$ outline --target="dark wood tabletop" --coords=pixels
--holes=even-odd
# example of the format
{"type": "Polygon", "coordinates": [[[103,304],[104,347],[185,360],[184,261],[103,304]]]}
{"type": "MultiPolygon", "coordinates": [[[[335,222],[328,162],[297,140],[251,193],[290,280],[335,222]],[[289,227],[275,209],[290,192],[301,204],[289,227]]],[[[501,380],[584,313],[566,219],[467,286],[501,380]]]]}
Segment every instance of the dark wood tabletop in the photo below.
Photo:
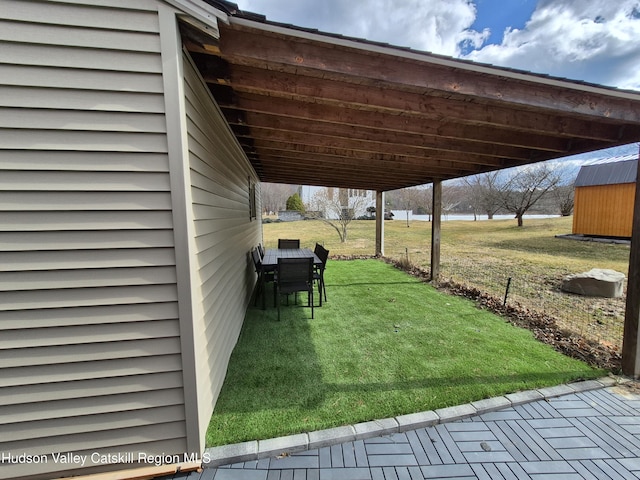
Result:
{"type": "Polygon", "coordinates": [[[298,249],[270,249],[266,250],[262,262],[263,269],[268,270],[277,269],[278,258],[308,258],[310,257],[314,259],[314,264],[318,265],[322,265],[322,261],[315,255],[313,251],[307,248],[302,248],[298,249]]]}

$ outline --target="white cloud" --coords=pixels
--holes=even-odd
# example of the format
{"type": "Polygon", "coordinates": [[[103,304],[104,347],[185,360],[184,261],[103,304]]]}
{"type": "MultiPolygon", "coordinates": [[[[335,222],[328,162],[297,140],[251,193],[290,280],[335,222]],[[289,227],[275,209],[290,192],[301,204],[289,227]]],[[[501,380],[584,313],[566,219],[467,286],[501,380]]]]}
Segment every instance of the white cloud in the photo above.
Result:
{"type": "Polygon", "coordinates": [[[474,48],[480,47],[489,33],[469,30],[476,17],[475,5],[469,0],[332,0],[303,1],[299,0],[237,0],[241,9],[252,11],[266,15],[269,20],[293,24],[303,27],[316,28],[323,31],[413,48],[451,56],[459,56],[461,43],[465,43],[474,48]]]}
{"type": "Polygon", "coordinates": [[[640,0],[541,0],[530,20],[522,30],[507,30],[501,45],[489,45],[468,54],[465,58],[472,60],[613,86],[640,90],[640,0]]]}

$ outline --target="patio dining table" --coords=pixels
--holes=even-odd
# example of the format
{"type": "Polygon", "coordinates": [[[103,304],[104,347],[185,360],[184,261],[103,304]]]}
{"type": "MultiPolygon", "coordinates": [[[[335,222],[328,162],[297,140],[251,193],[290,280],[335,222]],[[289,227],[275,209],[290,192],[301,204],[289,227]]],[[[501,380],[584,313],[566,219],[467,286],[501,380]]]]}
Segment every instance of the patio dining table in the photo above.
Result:
{"type": "Polygon", "coordinates": [[[278,261],[279,258],[313,258],[314,265],[319,267],[322,266],[322,261],[311,249],[305,248],[300,248],[298,249],[267,249],[262,260],[262,265],[263,275],[261,275],[263,283],[262,287],[262,306],[264,310],[266,307],[266,300],[264,280],[265,275],[263,274],[277,271],[278,261]]]}

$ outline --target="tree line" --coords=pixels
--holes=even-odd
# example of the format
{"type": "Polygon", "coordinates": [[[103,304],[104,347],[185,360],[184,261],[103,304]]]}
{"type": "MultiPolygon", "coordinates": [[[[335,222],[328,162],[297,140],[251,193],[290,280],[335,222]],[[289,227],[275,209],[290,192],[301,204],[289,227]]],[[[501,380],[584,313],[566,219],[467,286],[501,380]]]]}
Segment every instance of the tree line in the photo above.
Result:
{"type": "MultiPolygon", "coordinates": [[[[483,214],[490,220],[497,214],[513,214],[519,227],[523,225],[523,216],[528,212],[535,211],[542,214],[556,214],[566,216],[573,214],[575,174],[571,174],[568,169],[553,168],[548,162],[509,170],[490,172],[443,183],[442,194],[442,214],[458,213],[473,214],[475,219],[483,214]]],[[[396,210],[409,210],[416,214],[432,215],[432,186],[426,185],[387,192],[385,200],[387,207],[396,210]]]]}
{"type": "MultiPolygon", "coordinates": [[[[480,174],[460,179],[443,182],[442,195],[442,214],[473,214],[475,220],[481,215],[491,219],[497,214],[513,214],[519,227],[523,225],[523,217],[528,212],[546,214],[571,215],[573,211],[575,173],[567,168],[554,167],[549,163],[540,163],[534,165],[480,174]]],[[[386,192],[385,197],[385,209],[407,210],[417,214],[429,215],[433,214],[432,201],[433,187],[429,184],[386,192]]],[[[298,186],[264,183],[261,187],[263,213],[267,214],[288,208],[287,202],[297,195],[298,186]]],[[[364,213],[364,206],[361,212],[352,205],[350,209],[344,210],[344,201],[336,198],[332,201],[324,199],[324,210],[335,210],[338,218],[347,217],[346,223],[364,213]]],[[[290,209],[302,210],[308,206],[290,209]]],[[[340,230],[346,230],[345,226],[341,225],[340,230]]]]}

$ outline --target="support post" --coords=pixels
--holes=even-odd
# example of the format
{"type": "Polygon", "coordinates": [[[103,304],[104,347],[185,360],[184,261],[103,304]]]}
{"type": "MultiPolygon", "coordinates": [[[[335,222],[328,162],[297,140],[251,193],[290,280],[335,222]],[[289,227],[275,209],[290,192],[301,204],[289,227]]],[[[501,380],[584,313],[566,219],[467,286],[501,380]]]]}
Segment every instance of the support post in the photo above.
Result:
{"type": "Polygon", "coordinates": [[[440,180],[434,180],[433,185],[433,217],[432,226],[431,249],[431,281],[435,283],[438,281],[440,270],[440,252],[441,230],[442,191],[442,184],[440,180]]]}
{"type": "Polygon", "coordinates": [[[638,379],[640,375],[640,340],[639,336],[640,306],[640,173],[640,155],[639,157],[638,173],[636,175],[636,184],[632,230],[632,236],[630,250],[626,303],[622,354],[622,370],[625,375],[638,379]]]}
{"type": "Polygon", "coordinates": [[[384,192],[376,191],[376,247],[375,256],[384,256],[384,192]]]}

